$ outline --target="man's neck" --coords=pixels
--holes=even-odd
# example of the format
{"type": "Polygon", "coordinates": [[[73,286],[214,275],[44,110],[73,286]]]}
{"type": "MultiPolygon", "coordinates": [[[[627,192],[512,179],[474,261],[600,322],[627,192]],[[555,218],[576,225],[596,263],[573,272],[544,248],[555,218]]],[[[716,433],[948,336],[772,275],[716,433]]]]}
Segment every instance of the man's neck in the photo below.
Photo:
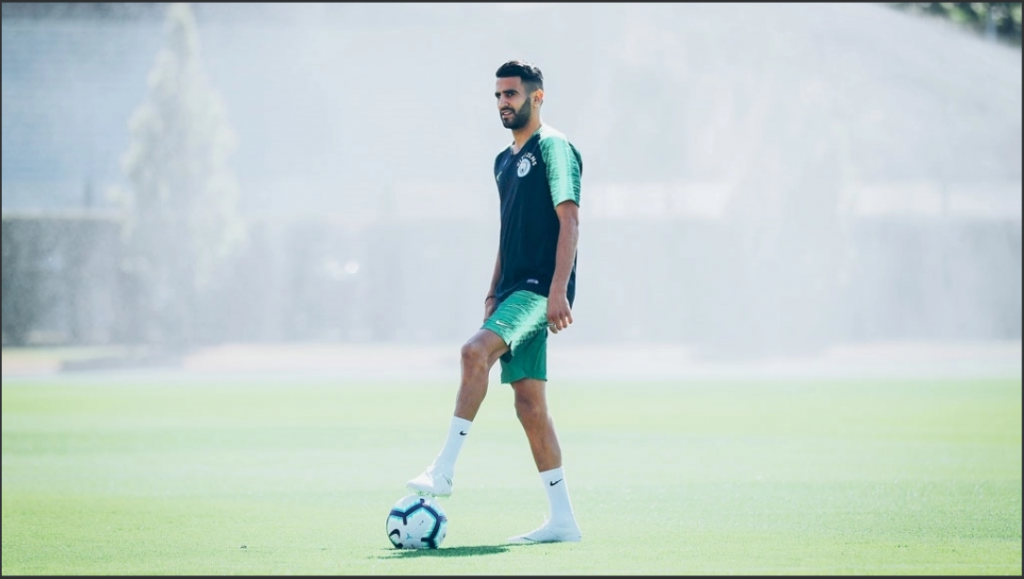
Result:
{"type": "Polygon", "coordinates": [[[539,117],[534,117],[528,124],[519,129],[513,130],[514,146],[515,151],[519,151],[536,131],[541,127],[542,123],[539,117]]]}

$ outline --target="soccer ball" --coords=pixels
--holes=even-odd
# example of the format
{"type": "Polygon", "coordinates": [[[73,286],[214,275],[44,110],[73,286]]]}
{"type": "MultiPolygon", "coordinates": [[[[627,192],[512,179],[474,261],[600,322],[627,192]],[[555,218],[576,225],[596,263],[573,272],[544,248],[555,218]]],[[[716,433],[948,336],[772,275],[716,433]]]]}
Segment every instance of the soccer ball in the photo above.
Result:
{"type": "Polygon", "coordinates": [[[386,520],[386,532],[393,546],[400,549],[437,549],[446,537],[448,519],[437,501],[425,496],[413,494],[399,499],[392,507],[386,520]]]}

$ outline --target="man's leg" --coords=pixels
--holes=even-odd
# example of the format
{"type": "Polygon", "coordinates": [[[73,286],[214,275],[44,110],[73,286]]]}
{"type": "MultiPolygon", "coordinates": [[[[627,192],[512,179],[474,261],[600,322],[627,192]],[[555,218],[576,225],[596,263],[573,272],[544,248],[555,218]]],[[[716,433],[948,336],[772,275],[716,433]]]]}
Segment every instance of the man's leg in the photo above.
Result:
{"type": "Polygon", "coordinates": [[[576,542],[582,538],[572,507],[562,464],[561,451],[552,419],[548,411],[545,392],[546,384],[544,380],[525,378],[512,383],[515,395],[516,412],[526,434],[536,466],[548,497],[550,516],[543,526],[528,533],[510,538],[510,543],[576,542]]]}
{"type": "Polygon", "coordinates": [[[462,346],[461,353],[461,381],[457,395],[454,416],[470,421],[474,420],[488,389],[488,379],[490,371],[497,360],[508,350],[508,346],[500,336],[488,329],[481,329],[462,346]]]}
{"type": "Polygon", "coordinates": [[[490,330],[481,329],[462,346],[461,353],[462,378],[456,399],[455,410],[444,446],[427,470],[406,484],[409,489],[422,494],[437,496],[447,496],[451,494],[456,459],[469,432],[472,421],[475,417],[487,393],[489,372],[497,360],[508,348],[502,338],[490,330]]]}
{"type": "Polygon", "coordinates": [[[562,466],[561,451],[551,416],[548,411],[545,391],[546,382],[542,380],[525,378],[511,384],[515,395],[515,408],[517,416],[525,431],[538,472],[544,472],[562,466]]]}

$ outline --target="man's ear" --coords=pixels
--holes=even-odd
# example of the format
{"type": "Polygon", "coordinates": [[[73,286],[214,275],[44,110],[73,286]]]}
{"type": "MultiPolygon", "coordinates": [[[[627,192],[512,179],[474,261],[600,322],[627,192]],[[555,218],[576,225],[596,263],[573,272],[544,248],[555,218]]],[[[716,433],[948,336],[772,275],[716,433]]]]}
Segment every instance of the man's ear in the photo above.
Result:
{"type": "Polygon", "coordinates": [[[544,93],[543,89],[536,89],[532,95],[535,105],[540,105],[543,101],[544,93]]]}

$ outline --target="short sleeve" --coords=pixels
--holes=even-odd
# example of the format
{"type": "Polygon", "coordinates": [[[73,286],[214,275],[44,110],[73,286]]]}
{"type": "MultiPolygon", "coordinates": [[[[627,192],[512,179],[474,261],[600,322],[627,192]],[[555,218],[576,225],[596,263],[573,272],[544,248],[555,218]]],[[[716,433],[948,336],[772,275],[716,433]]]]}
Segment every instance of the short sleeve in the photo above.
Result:
{"type": "Polygon", "coordinates": [[[549,136],[541,140],[540,145],[542,156],[546,167],[547,177],[554,206],[566,201],[572,201],[579,205],[580,201],[582,163],[579,153],[568,140],[561,136],[549,136]]]}

